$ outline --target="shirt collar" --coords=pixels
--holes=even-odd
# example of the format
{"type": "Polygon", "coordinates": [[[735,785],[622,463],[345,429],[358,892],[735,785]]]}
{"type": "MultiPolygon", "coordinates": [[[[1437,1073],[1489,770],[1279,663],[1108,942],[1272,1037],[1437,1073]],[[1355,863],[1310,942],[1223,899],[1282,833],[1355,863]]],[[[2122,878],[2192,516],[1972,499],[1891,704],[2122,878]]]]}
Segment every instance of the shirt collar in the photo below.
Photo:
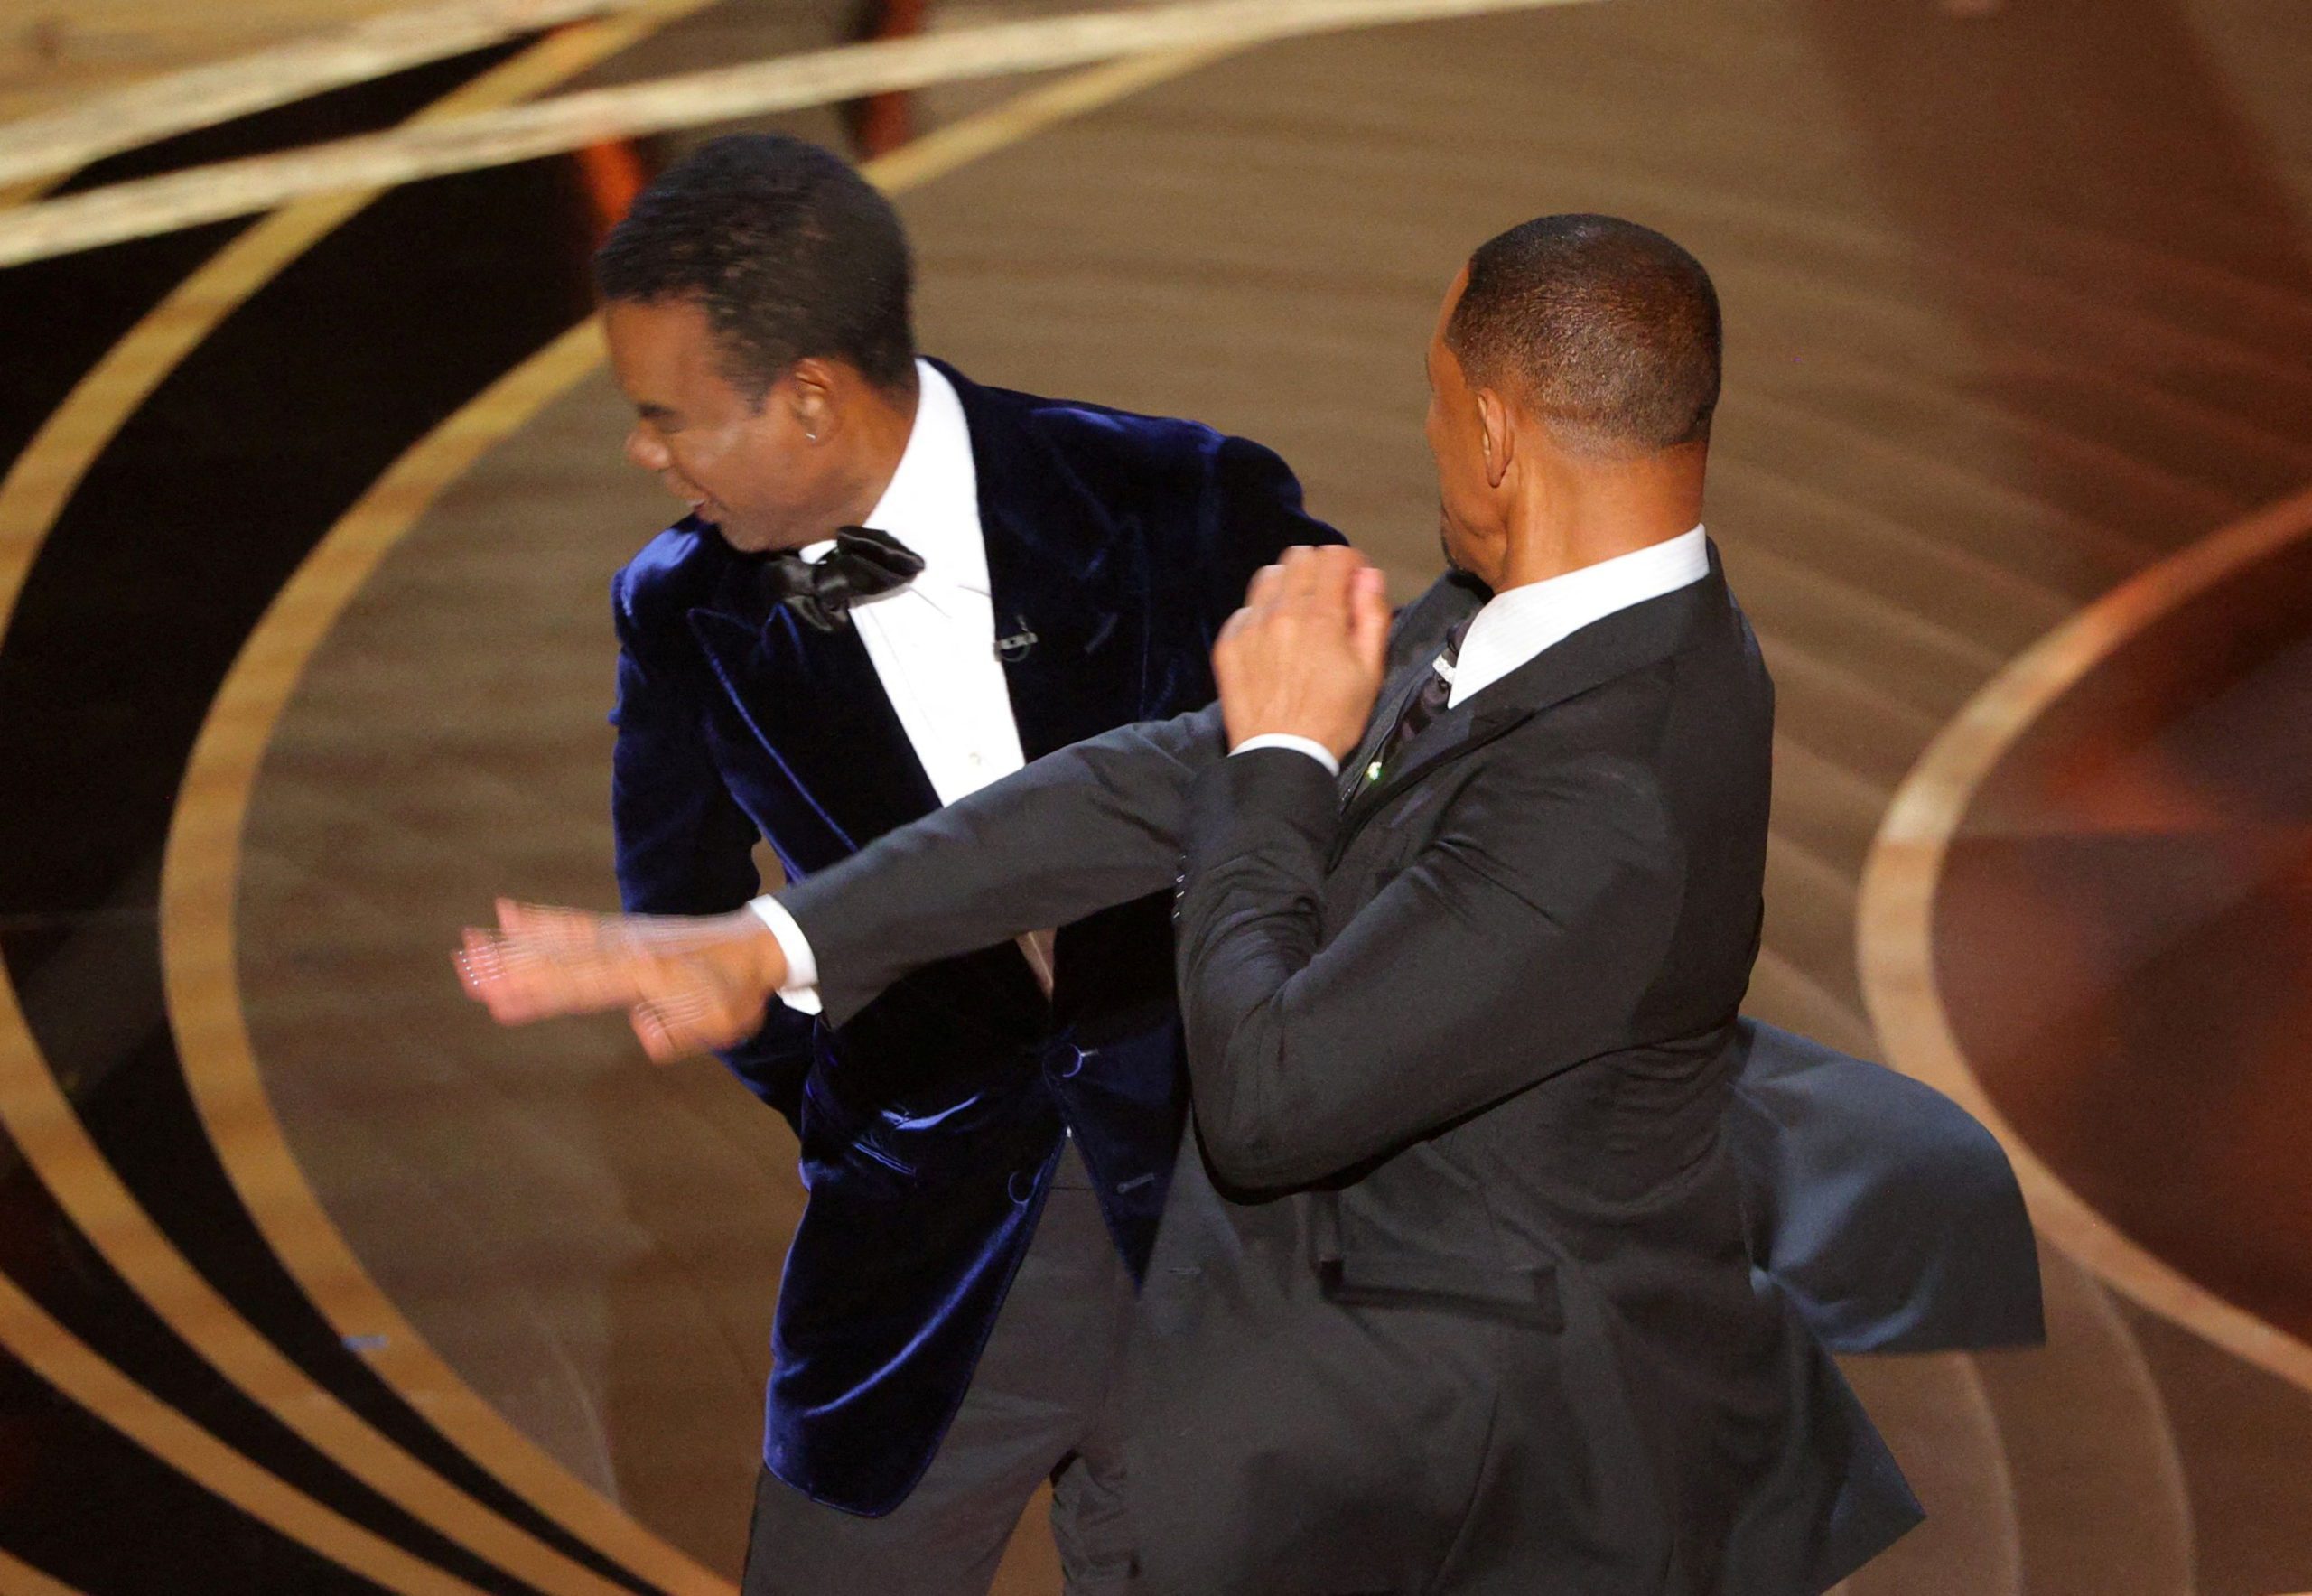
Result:
{"type": "Polygon", "coordinates": [[[1453,684],[1448,705],[1456,705],[1515,670],[1571,634],[1615,612],[1686,586],[1709,574],[1709,555],[1705,530],[1699,525],[1687,533],[1563,574],[1496,593],[1472,619],[1451,668],[1440,659],[1437,669],[1453,684]]]}
{"type": "MultiPolygon", "coordinates": [[[[966,416],[954,387],[933,364],[918,359],[918,399],[907,445],[892,478],[863,524],[893,536],[923,558],[926,566],[909,589],[928,593],[945,589],[960,589],[984,596],[992,590],[979,513],[975,463],[966,416]]],[[[801,556],[815,563],[834,549],[832,538],[800,548],[801,556]]]]}

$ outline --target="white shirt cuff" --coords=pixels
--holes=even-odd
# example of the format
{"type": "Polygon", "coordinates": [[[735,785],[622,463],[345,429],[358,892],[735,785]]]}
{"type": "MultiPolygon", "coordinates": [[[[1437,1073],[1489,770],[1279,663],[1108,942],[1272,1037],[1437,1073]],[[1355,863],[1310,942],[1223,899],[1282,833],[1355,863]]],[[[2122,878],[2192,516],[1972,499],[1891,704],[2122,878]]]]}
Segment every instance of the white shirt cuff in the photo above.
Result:
{"type": "Polygon", "coordinates": [[[1339,774],[1339,761],[1328,748],[1313,740],[1291,733],[1268,733],[1249,738],[1231,750],[1231,756],[1268,748],[1290,749],[1305,754],[1324,766],[1329,775],[1338,778],[1339,774]]]}
{"type": "Polygon", "coordinates": [[[815,955],[798,923],[776,897],[765,895],[751,900],[749,905],[771,932],[782,949],[788,966],[788,979],[777,996],[792,1010],[816,1016],[823,1011],[817,990],[818,975],[815,955]]]}

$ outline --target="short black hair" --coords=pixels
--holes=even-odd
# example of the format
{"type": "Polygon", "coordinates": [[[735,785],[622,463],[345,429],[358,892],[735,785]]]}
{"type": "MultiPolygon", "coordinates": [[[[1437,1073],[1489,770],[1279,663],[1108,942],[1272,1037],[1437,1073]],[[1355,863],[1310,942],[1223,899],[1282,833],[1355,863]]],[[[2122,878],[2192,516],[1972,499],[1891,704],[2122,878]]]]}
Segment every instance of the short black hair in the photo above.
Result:
{"type": "Polygon", "coordinates": [[[1446,340],[1471,384],[1513,392],[1542,418],[1562,444],[1577,453],[1623,457],[1707,442],[1720,385],[1722,329],[1719,302],[1709,274],[1689,252],[1655,230],[1619,219],[1587,213],[1536,218],[1487,242],[1469,258],[1468,285],[1447,326],[1446,340]]]}
{"type": "Polygon", "coordinates": [[[803,358],[840,359],[886,391],[908,391],[913,386],[912,263],[903,228],[890,201],[843,158],[806,141],[775,134],[741,134],[713,139],[664,173],[645,189],[595,256],[596,284],[605,300],[656,303],[685,300],[703,309],[723,352],[725,375],[759,401],[786,371],[803,358]]]}

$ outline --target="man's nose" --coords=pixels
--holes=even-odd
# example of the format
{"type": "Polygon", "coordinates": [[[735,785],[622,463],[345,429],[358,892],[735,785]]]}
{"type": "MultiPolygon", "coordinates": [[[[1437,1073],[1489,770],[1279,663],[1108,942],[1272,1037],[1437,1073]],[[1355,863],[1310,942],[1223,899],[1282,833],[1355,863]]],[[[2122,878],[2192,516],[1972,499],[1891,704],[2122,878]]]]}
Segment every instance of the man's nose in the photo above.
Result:
{"type": "Polygon", "coordinates": [[[624,452],[630,462],[641,469],[653,472],[664,472],[672,465],[670,453],[647,426],[638,425],[629,433],[624,452]]]}

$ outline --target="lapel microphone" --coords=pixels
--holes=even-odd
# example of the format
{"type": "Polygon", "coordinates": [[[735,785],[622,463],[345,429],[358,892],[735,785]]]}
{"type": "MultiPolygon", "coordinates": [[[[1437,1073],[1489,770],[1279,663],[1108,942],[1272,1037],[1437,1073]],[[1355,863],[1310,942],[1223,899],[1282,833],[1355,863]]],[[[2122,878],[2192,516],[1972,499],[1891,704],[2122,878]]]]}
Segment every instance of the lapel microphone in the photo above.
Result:
{"type": "Polygon", "coordinates": [[[1024,616],[1015,615],[1014,623],[1018,630],[1011,635],[998,639],[994,646],[999,658],[1004,664],[1016,664],[1027,658],[1039,639],[1030,628],[1024,616]]]}

